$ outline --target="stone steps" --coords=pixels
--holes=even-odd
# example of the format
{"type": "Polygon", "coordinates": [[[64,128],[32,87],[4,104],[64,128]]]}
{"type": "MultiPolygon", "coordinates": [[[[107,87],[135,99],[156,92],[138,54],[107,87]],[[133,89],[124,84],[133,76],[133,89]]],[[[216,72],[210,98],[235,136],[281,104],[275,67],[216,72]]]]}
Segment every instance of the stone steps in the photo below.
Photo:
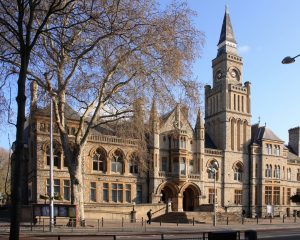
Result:
{"type": "MultiPolygon", "coordinates": [[[[167,213],[157,217],[154,216],[153,221],[153,222],[157,222],[174,223],[190,223],[194,221],[196,223],[212,223],[213,217],[213,212],[198,212],[194,211],[196,212],[173,212],[167,213]]],[[[217,216],[217,221],[226,221],[228,216],[228,221],[232,222],[236,222],[241,221],[241,217],[239,214],[233,213],[219,213],[218,211],[217,216]]]]}

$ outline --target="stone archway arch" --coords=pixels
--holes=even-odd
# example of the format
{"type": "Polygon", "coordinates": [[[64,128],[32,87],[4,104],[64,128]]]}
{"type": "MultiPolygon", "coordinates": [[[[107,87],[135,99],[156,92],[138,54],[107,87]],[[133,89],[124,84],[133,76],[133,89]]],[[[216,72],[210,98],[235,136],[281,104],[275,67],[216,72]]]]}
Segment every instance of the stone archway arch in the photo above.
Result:
{"type": "Polygon", "coordinates": [[[199,198],[201,195],[201,191],[199,187],[199,186],[194,183],[186,183],[181,187],[180,192],[181,197],[182,195],[182,207],[183,211],[194,211],[200,205],[199,198]]]}
{"type": "Polygon", "coordinates": [[[162,202],[171,206],[172,211],[178,211],[178,206],[179,190],[180,192],[178,185],[175,183],[171,181],[167,181],[160,184],[157,188],[155,192],[155,197],[157,202],[162,202]]]}

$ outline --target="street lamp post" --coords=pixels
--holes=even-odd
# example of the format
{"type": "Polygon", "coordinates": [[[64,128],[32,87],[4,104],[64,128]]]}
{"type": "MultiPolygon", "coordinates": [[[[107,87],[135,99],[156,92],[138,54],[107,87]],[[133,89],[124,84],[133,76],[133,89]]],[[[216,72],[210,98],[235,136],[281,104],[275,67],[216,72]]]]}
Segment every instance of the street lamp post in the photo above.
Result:
{"type": "Polygon", "coordinates": [[[299,57],[300,55],[300,54],[296,55],[295,57],[291,57],[289,56],[285,57],[282,61],[282,64],[290,64],[295,62],[295,58],[299,57]]]}
{"type": "Polygon", "coordinates": [[[136,203],[134,202],[132,202],[132,208],[133,206],[131,213],[131,223],[135,223],[136,221],[136,212],[135,207],[136,203]]]}
{"type": "Polygon", "coordinates": [[[54,201],[53,203],[54,197],[54,188],[53,169],[54,165],[53,156],[53,103],[52,96],[50,96],[50,222],[49,226],[50,228],[50,232],[54,231],[53,230],[54,222],[54,201]]]}
{"type": "Polygon", "coordinates": [[[217,221],[216,214],[216,170],[217,172],[216,168],[212,168],[214,169],[213,174],[214,172],[214,203],[213,201],[214,205],[214,217],[213,226],[216,226],[217,221]]]}

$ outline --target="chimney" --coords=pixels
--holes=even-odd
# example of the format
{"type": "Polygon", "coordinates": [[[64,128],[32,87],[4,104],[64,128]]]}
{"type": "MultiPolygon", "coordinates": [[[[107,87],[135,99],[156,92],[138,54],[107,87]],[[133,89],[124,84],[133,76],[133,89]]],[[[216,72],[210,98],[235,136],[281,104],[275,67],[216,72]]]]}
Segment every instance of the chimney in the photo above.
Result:
{"type": "Polygon", "coordinates": [[[300,127],[294,127],[296,128],[289,129],[289,141],[288,145],[297,156],[300,157],[300,127]]]}

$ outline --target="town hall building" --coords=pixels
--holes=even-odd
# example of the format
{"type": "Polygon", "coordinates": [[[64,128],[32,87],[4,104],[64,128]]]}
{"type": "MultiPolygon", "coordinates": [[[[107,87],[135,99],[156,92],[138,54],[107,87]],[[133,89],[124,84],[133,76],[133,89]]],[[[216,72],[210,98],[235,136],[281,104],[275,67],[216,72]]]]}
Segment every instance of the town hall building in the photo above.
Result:
{"type": "MultiPolygon", "coordinates": [[[[204,211],[216,201],[217,212],[240,212],[245,211],[248,216],[266,216],[267,206],[271,206],[274,215],[291,214],[298,206],[290,201],[291,196],[300,192],[300,127],[289,129],[289,141],[288,146],[271,130],[266,127],[251,123],[251,82],[243,82],[243,58],[238,54],[236,41],[228,12],[225,11],[216,57],[212,61],[212,85],[205,86],[205,109],[199,110],[195,126],[192,126],[188,119],[188,107],[179,103],[171,112],[159,116],[154,100],[147,124],[150,130],[147,136],[148,144],[148,159],[139,159],[149,166],[143,172],[135,158],[139,143],[138,139],[125,139],[112,134],[108,131],[95,130],[89,137],[83,153],[84,199],[86,205],[105,208],[107,212],[116,206],[139,204],[170,203],[172,211],[204,211]]],[[[32,123],[28,135],[28,198],[30,203],[41,203],[45,201],[39,197],[49,192],[49,109],[38,109],[31,115],[32,123]]],[[[54,192],[62,198],[55,202],[70,203],[70,182],[68,170],[65,164],[58,133],[54,131],[54,192]]],[[[72,135],[80,117],[68,106],[68,120],[69,134],[72,135]]]]}

